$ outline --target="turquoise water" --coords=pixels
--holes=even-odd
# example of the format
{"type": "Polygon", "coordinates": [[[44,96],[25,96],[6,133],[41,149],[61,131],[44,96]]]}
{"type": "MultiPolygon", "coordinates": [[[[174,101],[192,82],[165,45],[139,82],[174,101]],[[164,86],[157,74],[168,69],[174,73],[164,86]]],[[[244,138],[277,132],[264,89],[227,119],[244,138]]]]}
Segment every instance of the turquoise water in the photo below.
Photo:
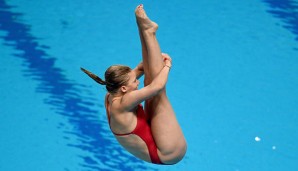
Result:
{"type": "Polygon", "coordinates": [[[131,1],[126,2],[90,0],[85,2],[74,0],[31,1],[11,0],[0,0],[0,61],[2,65],[0,80],[1,85],[0,122],[0,170],[11,171],[108,170],[178,170],[239,171],[278,171],[283,170],[294,171],[298,169],[297,127],[298,119],[298,2],[289,0],[229,1],[224,3],[215,0],[203,1],[180,1],[176,0],[169,2],[131,1]],[[104,88],[96,85],[78,69],[82,66],[102,75],[107,67],[113,64],[124,64],[134,67],[141,59],[141,50],[133,10],[138,3],[143,3],[149,16],[159,24],[158,38],[163,51],[169,53],[173,59],[173,66],[167,87],[169,96],[188,142],[188,151],[184,160],[174,166],[158,166],[143,162],[133,157],[120,147],[109,130],[103,104],[104,88]]]}

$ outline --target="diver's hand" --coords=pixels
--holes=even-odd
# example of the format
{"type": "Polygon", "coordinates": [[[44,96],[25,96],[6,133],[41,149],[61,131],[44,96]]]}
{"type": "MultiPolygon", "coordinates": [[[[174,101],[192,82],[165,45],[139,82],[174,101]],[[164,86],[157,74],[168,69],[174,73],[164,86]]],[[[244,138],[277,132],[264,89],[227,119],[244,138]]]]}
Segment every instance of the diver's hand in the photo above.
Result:
{"type": "Polygon", "coordinates": [[[162,55],[165,66],[168,66],[170,69],[172,66],[172,61],[171,57],[167,54],[165,53],[160,54],[162,55]]]}
{"type": "Polygon", "coordinates": [[[141,61],[136,68],[138,68],[136,69],[142,72],[144,72],[143,62],[141,61]]]}

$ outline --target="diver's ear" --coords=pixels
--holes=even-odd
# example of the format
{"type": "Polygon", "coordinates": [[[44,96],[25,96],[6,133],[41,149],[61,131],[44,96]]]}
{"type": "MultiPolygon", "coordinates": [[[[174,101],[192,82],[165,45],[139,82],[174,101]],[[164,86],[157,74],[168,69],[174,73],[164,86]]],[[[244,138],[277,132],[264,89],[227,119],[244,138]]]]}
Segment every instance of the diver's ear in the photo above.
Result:
{"type": "Polygon", "coordinates": [[[124,93],[128,92],[127,91],[127,87],[125,86],[121,86],[121,91],[124,93]]]}

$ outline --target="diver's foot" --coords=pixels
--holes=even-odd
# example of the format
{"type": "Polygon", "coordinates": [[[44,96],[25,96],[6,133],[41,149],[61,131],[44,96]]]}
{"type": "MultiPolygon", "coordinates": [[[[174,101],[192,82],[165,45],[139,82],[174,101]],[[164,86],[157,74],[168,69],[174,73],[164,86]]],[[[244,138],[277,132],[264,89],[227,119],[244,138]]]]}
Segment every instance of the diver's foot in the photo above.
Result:
{"type": "Polygon", "coordinates": [[[140,5],[136,8],[135,13],[139,29],[142,31],[155,33],[158,28],[158,25],[154,22],[150,20],[147,16],[143,7],[143,5],[140,5]]]}

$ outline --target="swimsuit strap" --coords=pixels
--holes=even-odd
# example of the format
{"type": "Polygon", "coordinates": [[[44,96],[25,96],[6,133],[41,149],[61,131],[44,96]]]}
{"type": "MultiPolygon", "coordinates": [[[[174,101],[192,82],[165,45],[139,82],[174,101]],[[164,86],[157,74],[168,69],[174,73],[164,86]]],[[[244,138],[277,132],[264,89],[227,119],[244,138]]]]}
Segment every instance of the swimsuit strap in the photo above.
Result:
{"type": "MultiPolygon", "coordinates": [[[[109,123],[110,130],[111,130],[114,135],[121,136],[128,135],[132,134],[132,133],[134,130],[132,132],[128,133],[120,134],[113,132],[113,131],[110,124],[110,109],[112,105],[112,104],[115,100],[122,99],[120,98],[116,98],[112,99],[112,100],[111,104],[108,104],[106,107],[106,111],[109,123]]],[[[109,98],[110,94],[108,94],[106,99],[108,103],[109,103],[109,98]]]]}
{"type": "Polygon", "coordinates": [[[108,105],[106,107],[106,111],[109,122],[110,125],[110,110],[112,105],[114,101],[119,99],[121,98],[116,98],[112,99],[111,104],[109,104],[109,100],[110,94],[108,94],[106,98],[106,100],[108,103],[108,105]]]}

